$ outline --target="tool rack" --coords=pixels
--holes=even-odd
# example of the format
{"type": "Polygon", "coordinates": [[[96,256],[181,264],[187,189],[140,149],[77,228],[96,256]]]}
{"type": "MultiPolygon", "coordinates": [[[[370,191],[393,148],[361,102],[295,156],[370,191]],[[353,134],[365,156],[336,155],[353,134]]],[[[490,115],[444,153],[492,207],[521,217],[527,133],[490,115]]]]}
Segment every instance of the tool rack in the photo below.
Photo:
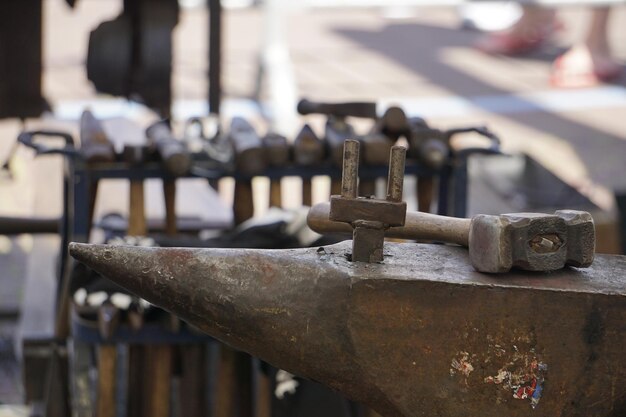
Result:
{"type": "MultiPolygon", "coordinates": [[[[72,137],[54,132],[36,132],[48,136],[60,136],[65,139],[66,147],[54,149],[46,148],[29,140],[20,141],[33,148],[40,154],[61,154],[65,155],[64,180],[64,211],[61,232],[60,266],[57,299],[58,306],[67,305],[69,300],[62,300],[64,288],[70,286],[73,264],[68,255],[67,246],[70,241],[88,242],[91,227],[89,209],[94,182],[105,179],[122,179],[135,180],[154,179],[169,180],[189,178],[202,178],[213,181],[228,177],[238,180],[248,180],[253,177],[226,170],[206,167],[199,163],[195,164],[186,176],[174,177],[155,161],[138,166],[120,162],[101,164],[87,164],[74,147],[72,137]]],[[[75,311],[59,309],[60,315],[66,314],[71,336],[75,370],[87,362],[89,346],[104,344],[138,344],[142,345],[159,344],[177,345],[190,344],[204,344],[215,341],[210,337],[183,326],[176,332],[166,329],[158,323],[147,323],[138,331],[131,330],[127,324],[121,324],[114,336],[105,341],[94,324],[84,320],[75,311]]],[[[468,179],[467,168],[468,158],[474,154],[500,154],[498,142],[493,142],[491,147],[466,149],[450,155],[449,162],[439,170],[430,169],[412,160],[406,162],[405,175],[439,178],[438,214],[465,217],[468,179]]],[[[316,176],[328,176],[334,179],[340,179],[342,175],[341,168],[325,162],[313,167],[288,166],[267,168],[261,176],[274,180],[294,176],[309,179],[316,176]]],[[[387,176],[388,166],[363,166],[359,173],[360,178],[370,180],[387,176]]],[[[74,392],[78,397],[86,393],[74,392]]]]}
{"type": "MultiPolygon", "coordinates": [[[[88,167],[79,160],[75,160],[73,171],[72,189],[71,208],[73,213],[72,222],[72,241],[86,242],[89,234],[88,214],[85,209],[90,197],[90,184],[95,181],[105,179],[153,179],[172,180],[177,178],[171,175],[157,163],[149,163],[138,167],[123,163],[118,163],[88,167]]],[[[464,217],[466,213],[467,193],[467,159],[474,154],[500,154],[499,148],[475,148],[459,151],[452,164],[446,166],[441,170],[433,170],[419,165],[413,161],[407,161],[405,175],[416,175],[422,177],[440,177],[439,186],[438,214],[464,217]]],[[[297,177],[308,179],[318,176],[328,176],[334,179],[341,179],[341,168],[326,162],[314,167],[305,167],[291,166],[278,168],[270,167],[260,176],[272,179],[280,179],[284,177],[297,177]]],[[[248,176],[218,169],[205,169],[200,164],[191,168],[190,174],[179,178],[203,178],[209,180],[217,180],[228,177],[238,180],[250,179],[256,176],[248,176]]],[[[373,179],[386,177],[388,166],[364,166],[360,168],[359,175],[361,179],[373,179]]]]}

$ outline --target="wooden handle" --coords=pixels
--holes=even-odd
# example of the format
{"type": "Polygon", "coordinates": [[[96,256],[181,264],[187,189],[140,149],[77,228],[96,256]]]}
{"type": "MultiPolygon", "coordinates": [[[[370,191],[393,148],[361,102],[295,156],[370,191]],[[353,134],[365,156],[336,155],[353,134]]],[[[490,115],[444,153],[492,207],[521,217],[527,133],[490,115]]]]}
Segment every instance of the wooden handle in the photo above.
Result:
{"type": "Polygon", "coordinates": [[[428,213],[430,213],[430,209],[432,205],[434,190],[434,177],[417,177],[417,199],[418,211],[428,213]]]}
{"type": "Polygon", "coordinates": [[[165,230],[167,235],[171,236],[175,236],[178,232],[177,228],[176,203],[176,180],[163,180],[163,191],[165,207],[165,230]]]}
{"type": "Polygon", "coordinates": [[[103,344],[99,346],[98,355],[98,378],[97,401],[96,417],[114,417],[116,414],[116,373],[117,353],[115,344],[103,344]]]}
{"type": "Polygon", "coordinates": [[[273,207],[282,208],[282,201],[281,180],[279,179],[270,179],[269,202],[269,206],[273,207]]]}
{"type": "Polygon", "coordinates": [[[311,178],[302,178],[302,205],[305,206],[309,206],[309,208],[312,204],[312,182],[311,178]]]}
{"type": "Polygon", "coordinates": [[[240,224],[254,216],[254,209],[253,192],[251,180],[238,180],[235,182],[234,199],[233,205],[234,221],[236,225],[240,224]]]}
{"type": "Polygon", "coordinates": [[[144,186],[142,180],[130,180],[129,211],[129,219],[128,234],[136,236],[145,236],[147,233],[147,229],[144,211],[144,186]]]}
{"type": "MultiPolygon", "coordinates": [[[[469,234],[471,219],[448,217],[425,213],[408,211],[406,215],[405,225],[400,227],[392,227],[385,231],[385,236],[393,238],[439,241],[458,244],[464,246],[468,246],[469,234]]],[[[353,229],[350,224],[341,222],[329,221],[330,205],[327,201],[313,206],[310,210],[307,219],[308,226],[315,232],[323,234],[333,233],[352,234],[353,229]]]]}

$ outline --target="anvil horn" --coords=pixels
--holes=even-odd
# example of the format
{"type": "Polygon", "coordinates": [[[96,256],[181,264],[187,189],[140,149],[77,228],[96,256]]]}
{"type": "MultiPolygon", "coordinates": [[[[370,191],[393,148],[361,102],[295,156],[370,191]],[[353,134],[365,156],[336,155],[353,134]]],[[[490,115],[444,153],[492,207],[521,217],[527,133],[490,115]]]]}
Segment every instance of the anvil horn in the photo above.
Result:
{"type": "Polygon", "coordinates": [[[288,371],[326,384],[390,417],[445,416],[621,416],[626,415],[626,372],[624,349],[626,345],[626,257],[599,255],[591,268],[584,270],[566,269],[548,274],[515,272],[494,276],[473,271],[464,249],[439,245],[386,244],[383,264],[349,263],[350,241],[322,248],[282,250],[152,248],[70,244],[70,252],[74,257],[139,296],[174,313],[214,337],[288,371]]]}

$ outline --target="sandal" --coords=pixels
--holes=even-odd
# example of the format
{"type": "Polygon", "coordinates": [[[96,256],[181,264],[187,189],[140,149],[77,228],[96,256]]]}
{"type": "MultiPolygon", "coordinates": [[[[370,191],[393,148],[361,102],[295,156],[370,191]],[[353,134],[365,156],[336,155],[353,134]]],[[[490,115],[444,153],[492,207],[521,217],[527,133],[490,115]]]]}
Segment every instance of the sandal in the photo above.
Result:
{"type": "Polygon", "coordinates": [[[473,47],[485,53],[493,55],[517,55],[526,53],[535,50],[544,44],[552,35],[556,31],[561,29],[562,25],[556,21],[546,26],[526,29],[523,33],[516,33],[511,30],[490,34],[479,40],[473,47]]]}
{"type": "Polygon", "coordinates": [[[550,83],[553,87],[562,88],[581,88],[590,87],[609,82],[614,81],[620,77],[622,72],[622,68],[620,64],[607,65],[603,68],[594,68],[593,63],[590,63],[590,68],[582,71],[572,71],[565,63],[565,58],[562,56],[555,60],[550,78],[550,83]]]}

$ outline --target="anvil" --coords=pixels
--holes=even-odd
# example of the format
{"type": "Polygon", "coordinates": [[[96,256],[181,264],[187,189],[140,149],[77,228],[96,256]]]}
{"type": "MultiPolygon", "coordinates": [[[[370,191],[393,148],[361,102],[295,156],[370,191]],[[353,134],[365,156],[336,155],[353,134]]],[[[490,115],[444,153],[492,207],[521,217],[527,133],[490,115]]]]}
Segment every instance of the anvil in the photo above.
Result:
{"type": "Polygon", "coordinates": [[[292,373],[319,381],[370,407],[386,417],[446,416],[516,417],[541,416],[626,416],[626,257],[599,255],[589,269],[568,268],[550,273],[511,272],[499,275],[480,274],[469,265],[467,250],[453,246],[400,243],[385,244],[383,263],[349,262],[350,241],[333,245],[310,249],[276,250],[119,247],[71,243],[70,252],[74,257],[139,296],[175,314],[214,337],[292,373]]]}

